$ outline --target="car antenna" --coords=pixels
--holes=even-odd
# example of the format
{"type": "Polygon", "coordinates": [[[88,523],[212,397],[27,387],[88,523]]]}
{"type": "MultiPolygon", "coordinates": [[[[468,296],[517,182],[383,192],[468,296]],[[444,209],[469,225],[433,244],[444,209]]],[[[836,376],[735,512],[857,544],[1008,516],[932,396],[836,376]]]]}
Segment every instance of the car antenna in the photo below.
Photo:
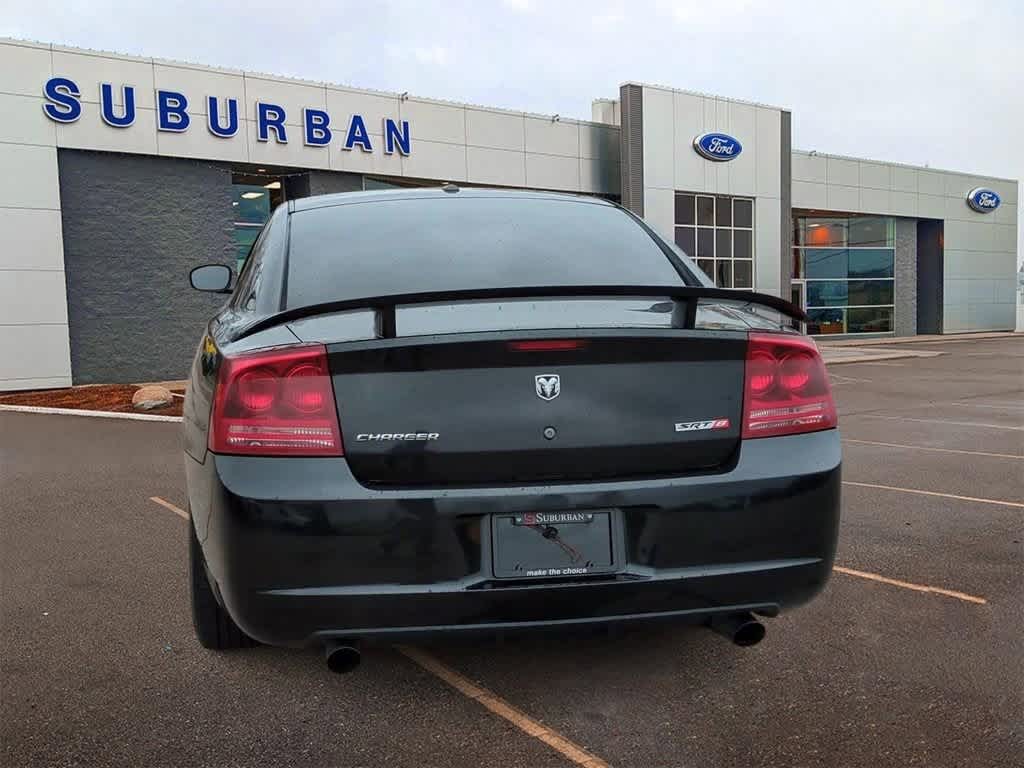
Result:
{"type": "Polygon", "coordinates": [[[456,193],[460,191],[460,188],[455,184],[451,182],[445,182],[441,187],[442,190],[447,193],[456,193]]]}

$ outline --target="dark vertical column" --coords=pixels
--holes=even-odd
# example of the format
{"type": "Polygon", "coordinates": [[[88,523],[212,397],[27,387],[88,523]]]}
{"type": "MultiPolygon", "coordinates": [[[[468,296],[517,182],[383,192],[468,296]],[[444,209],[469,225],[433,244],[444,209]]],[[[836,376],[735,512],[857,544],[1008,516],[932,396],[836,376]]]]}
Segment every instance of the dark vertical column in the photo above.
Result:
{"type": "Polygon", "coordinates": [[[793,228],[792,217],[792,157],[791,112],[783,110],[781,114],[780,147],[781,158],[780,213],[781,223],[780,256],[780,296],[788,301],[791,296],[791,284],[793,268],[792,243],[793,228]]]}
{"type": "MultiPolygon", "coordinates": [[[[943,334],[943,292],[944,270],[943,241],[944,222],[936,220],[918,220],[916,228],[917,241],[916,246],[917,261],[916,268],[916,332],[922,334],[943,334]]],[[[899,309],[898,305],[896,311],[898,317],[899,309]]]]}
{"type": "Polygon", "coordinates": [[[643,140],[642,86],[626,84],[620,87],[620,111],[621,117],[620,144],[621,200],[622,205],[639,216],[644,216],[643,140]]]}

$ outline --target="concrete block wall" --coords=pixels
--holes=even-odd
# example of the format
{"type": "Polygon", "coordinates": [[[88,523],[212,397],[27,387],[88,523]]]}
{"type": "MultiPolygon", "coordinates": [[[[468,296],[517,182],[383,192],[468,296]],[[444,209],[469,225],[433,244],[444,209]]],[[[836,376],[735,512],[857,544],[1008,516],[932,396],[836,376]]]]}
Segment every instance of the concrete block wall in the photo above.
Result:
{"type": "Polygon", "coordinates": [[[72,374],[75,384],[183,379],[207,322],[227,298],[190,289],[188,271],[204,263],[222,263],[233,268],[236,258],[231,210],[231,170],[203,161],[60,149],[60,188],[64,209],[65,260],[72,374]]]}

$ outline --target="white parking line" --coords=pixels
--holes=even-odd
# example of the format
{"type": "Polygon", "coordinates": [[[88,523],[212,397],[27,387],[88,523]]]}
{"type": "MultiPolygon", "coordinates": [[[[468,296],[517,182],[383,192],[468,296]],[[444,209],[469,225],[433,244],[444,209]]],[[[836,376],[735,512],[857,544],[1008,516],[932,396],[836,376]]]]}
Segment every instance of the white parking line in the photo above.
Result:
{"type": "Polygon", "coordinates": [[[575,764],[587,768],[610,768],[606,762],[551,728],[540,723],[485,688],[473,682],[420,649],[406,646],[396,646],[397,650],[425,670],[434,675],[462,694],[476,702],[530,736],[544,743],[575,764]]]}
{"type": "Polygon", "coordinates": [[[839,380],[843,380],[839,383],[847,382],[868,383],[872,383],[872,380],[844,376],[834,373],[830,373],[832,379],[839,380]]]}
{"type": "Polygon", "coordinates": [[[918,418],[899,416],[893,416],[873,414],[852,414],[847,418],[867,418],[924,423],[945,424],[959,426],[1018,431],[1024,431],[1024,426],[1017,426],[1002,424],[996,424],[935,419],[918,418]]]}
{"type": "Polygon", "coordinates": [[[983,598],[952,590],[913,583],[889,578],[873,573],[861,571],[840,566],[833,566],[833,571],[911,590],[942,595],[981,605],[987,604],[987,600],[983,598]]]}
{"type": "Polygon", "coordinates": [[[980,403],[954,402],[953,405],[987,409],[1000,410],[1010,410],[1019,409],[1024,410],[1024,404],[1017,403],[1015,404],[986,404],[980,403]]]}
{"type": "Polygon", "coordinates": [[[1024,455],[1007,454],[987,452],[956,449],[950,449],[927,446],[912,445],[855,439],[849,438],[843,438],[841,442],[848,443],[905,449],[958,454],[973,455],[1024,461],[1024,455]]]}
{"type": "Polygon", "coordinates": [[[185,520],[189,520],[189,515],[186,511],[167,501],[159,497],[153,496],[155,497],[150,497],[150,501],[151,501],[166,508],[185,520]]]}
{"type": "Polygon", "coordinates": [[[965,496],[940,492],[891,486],[843,480],[841,484],[852,486],[886,490],[898,492],[953,499],[993,505],[998,505],[1024,509],[1024,503],[965,496]]]}

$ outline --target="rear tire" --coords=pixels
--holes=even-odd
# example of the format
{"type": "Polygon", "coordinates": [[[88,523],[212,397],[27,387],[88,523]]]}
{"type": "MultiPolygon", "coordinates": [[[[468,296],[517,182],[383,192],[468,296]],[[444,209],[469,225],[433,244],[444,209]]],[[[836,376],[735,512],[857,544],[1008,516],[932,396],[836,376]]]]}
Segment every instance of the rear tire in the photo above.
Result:
{"type": "Polygon", "coordinates": [[[249,637],[237,626],[217,599],[207,577],[203,555],[191,520],[189,524],[189,581],[193,624],[195,635],[203,647],[214,650],[227,650],[252,647],[256,645],[256,641],[249,637]]]}

